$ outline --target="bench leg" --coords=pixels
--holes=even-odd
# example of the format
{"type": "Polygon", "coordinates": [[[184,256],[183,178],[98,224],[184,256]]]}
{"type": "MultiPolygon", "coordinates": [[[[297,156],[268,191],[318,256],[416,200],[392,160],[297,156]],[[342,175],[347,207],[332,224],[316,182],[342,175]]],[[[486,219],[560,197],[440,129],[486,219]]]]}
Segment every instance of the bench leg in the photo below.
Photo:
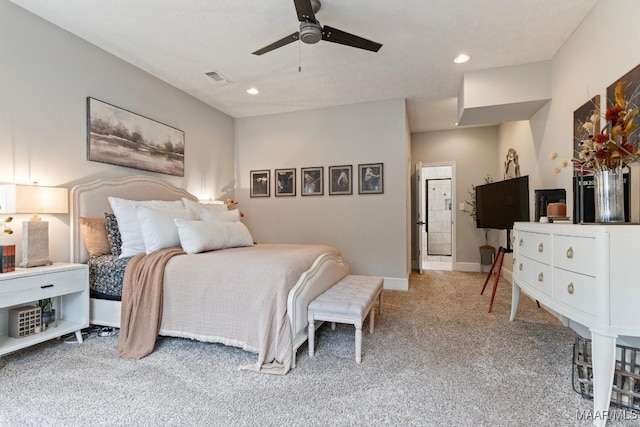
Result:
{"type": "Polygon", "coordinates": [[[336,322],[331,322],[331,329],[334,330],[335,330],[336,326],[336,322]]]}
{"type": "Polygon", "coordinates": [[[369,319],[369,324],[370,334],[373,334],[374,330],[375,316],[375,307],[373,307],[370,312],[369,319]]]}
{"type": "Polygon", "coordinates": [[[360,324],[356,324],[355,327],[356,328],[355,335],[355,359],[356,363],[361,363],[361,357],[362,335],[362,325],[360,324]]]}
{"type": "Polygon", "coordinates": [[[311,319],[310,321],[309,319],[308,332],[308,344],[309,356],[312,357],[314,356],[314,349],[315,327],[315,323],[313,319],[311,319]]]}
{"type": "Polygon", "coordinates": [[[379,309],[379,313],[382,314],[383,310],[383,299],[382,290],[379,295],[379,305],[378,303],[379,309]]]}

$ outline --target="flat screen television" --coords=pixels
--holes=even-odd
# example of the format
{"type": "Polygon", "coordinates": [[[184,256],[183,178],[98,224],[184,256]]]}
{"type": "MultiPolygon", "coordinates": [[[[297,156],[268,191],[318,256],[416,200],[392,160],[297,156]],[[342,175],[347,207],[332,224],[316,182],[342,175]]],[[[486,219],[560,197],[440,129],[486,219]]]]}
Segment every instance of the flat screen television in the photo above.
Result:
{"type": "Polygon", "coordinates": [[[512,230],[515,221],[522,221],[526,222],[530,221],[529,195],[529,183],[528,176],[524,176],[506,180],[482,185],[475,187],[476,197],[476,228],[482,228],[499,229],[512,230]]]}

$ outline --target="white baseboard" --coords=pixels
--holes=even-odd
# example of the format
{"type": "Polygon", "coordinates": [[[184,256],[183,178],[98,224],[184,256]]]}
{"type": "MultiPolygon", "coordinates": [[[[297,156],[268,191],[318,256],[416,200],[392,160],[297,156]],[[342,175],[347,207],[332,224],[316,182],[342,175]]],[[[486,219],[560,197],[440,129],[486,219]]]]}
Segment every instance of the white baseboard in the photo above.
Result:
{"type": "Polygon", "coordinates": [[[384,277],[383,289],[392,290],[399,290],[408,291],[409,287],[409,283],[408,278],[396,278],[384,277]]]}

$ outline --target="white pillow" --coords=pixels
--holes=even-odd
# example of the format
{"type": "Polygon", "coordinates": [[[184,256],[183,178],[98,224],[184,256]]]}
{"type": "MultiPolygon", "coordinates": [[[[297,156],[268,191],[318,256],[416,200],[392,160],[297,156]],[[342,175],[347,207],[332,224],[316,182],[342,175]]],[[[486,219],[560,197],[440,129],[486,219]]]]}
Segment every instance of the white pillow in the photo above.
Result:
{"type": "Polygon", "coordinates": [[[216,211],[210,211],[204,212],[200,215],[200,219],[205,221],[228,222],[240,222],[240,212],[237,208],[232,210],[216,211]]]}
{"type": "Polygon", "coordinates": [[[195,213],[182,207],[169,209],[157,209],[140,205],[136,207],[137,218],[140,224],[145,250],[147,254],[162,249],[173,247],[180,246],[180,242],[177,227],[174,221],[175,218],[188,219],[196,219],[195,213]]]}
{"type": "Polygon", "coordinates": [[[219,203],[217,204],[205,204],[196,202],[186,198],[182,198],[182,202],[185,208],[190,210],[197,214],[200,219],[204,219],[201,214],[208,212],[221,212],[227,211],[227,205],[219,203]]]}
{"type": "Polygon", "coordinates": [[[143,206],[165,209],[178,208],[182,206],[181,200],[173,201],[162,201],[156,200],[140,201],[136,201],[113,197],[108,197],[109,203],[116,217],[122,241],[122,252],[119,258],[124,258],[133,256],[139,253],[145,252],[145,247],[140,226],[136,212],[136,206],[140,205],[143,206]]]}
{"type": "Polygon", "coordinates": [[[220,249],[247,246],[253,246],[253,239],[247,227],[242,222],[196,221],[177,218],[174,220],[177,227],[181,246],[186,253],[191,254],[220,249]]]}

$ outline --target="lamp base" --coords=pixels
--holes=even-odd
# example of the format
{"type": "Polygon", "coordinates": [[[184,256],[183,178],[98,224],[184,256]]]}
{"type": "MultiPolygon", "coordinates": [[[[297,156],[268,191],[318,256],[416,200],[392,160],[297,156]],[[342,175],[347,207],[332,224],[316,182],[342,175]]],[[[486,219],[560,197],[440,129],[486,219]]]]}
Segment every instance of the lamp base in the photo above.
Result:
{"type": "Polygon", "coordinates": [[[25,268],[48,265],[53,263],[49,258],[48,221],[23,221],[22,248],[22,260],[19,266],[25,268]]]}

